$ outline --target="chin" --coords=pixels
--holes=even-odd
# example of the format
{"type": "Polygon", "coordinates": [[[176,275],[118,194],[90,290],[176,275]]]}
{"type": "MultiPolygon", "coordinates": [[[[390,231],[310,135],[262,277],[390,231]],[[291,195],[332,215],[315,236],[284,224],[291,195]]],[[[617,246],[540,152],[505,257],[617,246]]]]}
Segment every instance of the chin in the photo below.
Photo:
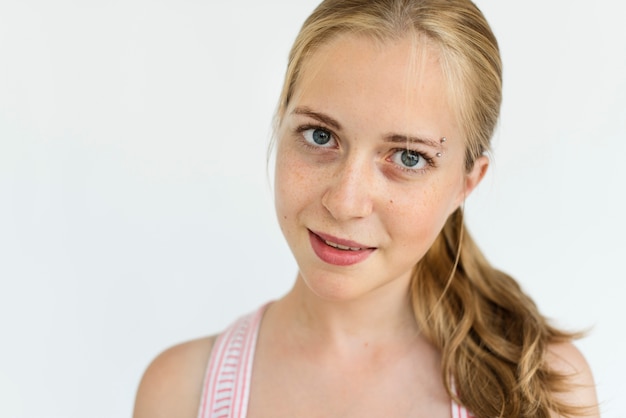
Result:
{"type": "Polygon", "coordinates": [[[408,284],[410,277],[387,280],[382,280],[380,275],[373,276],[365,271],[358,269],[354,269],[353,274],[346,272],[345,273],[316,271],[312,272],[304,272],[300,271],[299,276],[302,283],[308,291],[320,299],[329,302],[347,302],[361,300],[370,295],[377,294],[385,289],[392,290],[393,287],[402,292],[407,292],[409,288],[404,286],[404,283],[408,284]]]}

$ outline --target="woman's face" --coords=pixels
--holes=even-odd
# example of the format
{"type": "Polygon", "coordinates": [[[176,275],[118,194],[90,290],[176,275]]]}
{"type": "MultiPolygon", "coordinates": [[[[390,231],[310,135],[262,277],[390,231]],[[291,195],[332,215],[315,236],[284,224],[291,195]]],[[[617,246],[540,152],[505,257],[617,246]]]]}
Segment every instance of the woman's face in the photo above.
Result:
{"type": "Polygon", "coordinates": [[[479,158],[470,174],[464,170],[465,146],[462,133],[448,104],[445,84],[436,49],[422,42],[416,46],[409,38],[382,43],[354,35],[342,35],[319,48],[304,64],[295,90],[281,123],[278,134],[275,186],[275,201],[279,223],[298,264],[300,277],[315,294],[329,300],[355,299],[377,289],[408,285],[413,268],[430,247],[449,216],[481,179],[487,165],[486,157],[479,158]]]}

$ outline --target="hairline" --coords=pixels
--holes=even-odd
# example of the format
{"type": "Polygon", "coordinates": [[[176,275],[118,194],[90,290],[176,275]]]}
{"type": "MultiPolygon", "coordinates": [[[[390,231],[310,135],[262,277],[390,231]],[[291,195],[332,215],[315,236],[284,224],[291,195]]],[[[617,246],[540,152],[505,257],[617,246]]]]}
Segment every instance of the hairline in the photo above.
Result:
{"type": "MultiPolygon", "coordinates": [[[[460,69],[463,56],[459,54],[455,54],[452,48],[446,46],[444,42],[431,34],[426,30],[409,25],[405,25],[401,28],[359,27],[351,27],[339,28],[315,42],[311,43],[298,60],[297,69],[287,89],[285,99],[283,104],[281,93],[281,100],[275,113],[272,139],[268,148],[268,159],[283,121],[287,115],[287,111],[297,87],[301,81],[302,69],[305,63],[323,47],[343,36],[352,36],[361,37],[372,41],[383,47],[387,44],[396,42],[409,37],[412,41],[412,52],[417,51],[420,45],[424,45],[432,49],[437,55],[437,60],[445,82],[446,99],[461,134],[461,138],[468,152],[470,144],[469,135],[464,126],[462,114],[464,107],[468,106],[465,98],[469,93],[461,81],[460,69]]],[[[471,169],[471,162],[468,155],[466,162],[466,170],[471,169]]]]}

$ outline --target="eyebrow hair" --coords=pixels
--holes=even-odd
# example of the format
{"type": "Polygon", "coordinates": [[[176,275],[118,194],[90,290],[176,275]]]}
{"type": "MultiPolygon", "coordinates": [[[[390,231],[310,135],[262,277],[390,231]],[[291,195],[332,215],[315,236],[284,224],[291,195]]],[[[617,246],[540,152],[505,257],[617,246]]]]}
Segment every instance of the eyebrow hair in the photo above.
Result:
{"type": "Polygon", "coordinates": [[[385,142],[396,143],[401,143],[405,144],[410,143],[417,143],[425,145],[434,148],[441,148],[441,142],[437,141],[427,138],[411,136],[407,135],[391,134],[385,137],[385,142]]]}
{"type": "Polygon", "coordinates": [[[341,126],[339,122],[326,114],[314,111],[308,107],[304,106],[302,107],[298,107],[294,109],[292,113],[300,115],[305,115],[324,123],[337,130],[342,130],[341,126]]]}
{"type": "MultiPolygon", "coordinates": [[[[389,143],[404,144],[419,143],[434,148],[440,148],[441,143],[432,139],[408,135],[396,134],[387,134],[384,140],[389,143]]],[[[292,113],[294,114],[307,116],[317,120],[328,125],[334,129],[339,130],[343,129],[338,121],[326,114],[312,110],[312,109],[306,106],[294,108],[292,113]]]]}

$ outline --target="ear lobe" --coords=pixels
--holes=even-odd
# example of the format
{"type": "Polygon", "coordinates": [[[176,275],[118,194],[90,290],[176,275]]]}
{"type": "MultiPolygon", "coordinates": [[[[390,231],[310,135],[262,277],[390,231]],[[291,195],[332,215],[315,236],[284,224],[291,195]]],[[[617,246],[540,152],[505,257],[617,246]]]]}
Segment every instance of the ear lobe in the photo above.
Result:
{"type": "Polygon", "coordinates": [[[459,205],[465,200],[478,185],[484,177],[488,169],[489,165],[489,160],[487,156],[483,155],[476,159],[473,166],[469,172],[465,176],[464,183],[464,187],[462,191],[462,194],[459,199],[459,205]]]}

